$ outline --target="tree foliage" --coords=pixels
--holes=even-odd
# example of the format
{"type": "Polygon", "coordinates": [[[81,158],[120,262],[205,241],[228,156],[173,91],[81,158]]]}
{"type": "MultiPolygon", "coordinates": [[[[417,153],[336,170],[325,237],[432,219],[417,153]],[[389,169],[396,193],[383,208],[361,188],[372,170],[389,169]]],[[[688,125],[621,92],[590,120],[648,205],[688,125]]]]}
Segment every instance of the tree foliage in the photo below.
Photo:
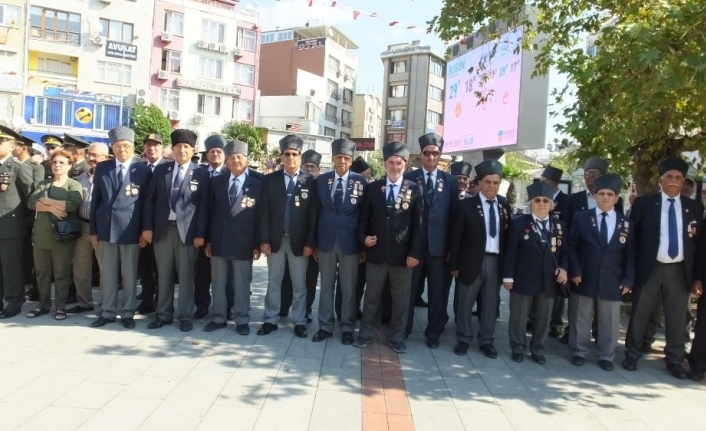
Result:
{"type": "Polygon", "coordinates": [[[151,104],[147,106],[138,104],[132,112],[132,120],[135,133],[135,138],[136,154],[142,154],[144,138],[149,134],[153,133],[160,134],[163,140],[164,145],[171,145],[170,135],[173,128],[170,120],[164,114],[160,108],[155,105],[151,104]]]}
{"type": "MultiPolygon", "coordinates": [[[[506,21],[511,29],[522,25],[524,30],[523,48],[536,50],[536,67],[533,75],[543,75],[552,67],[566,75],[570,84],[554,93],[555,113],[563,115],[564,120],[556,130],[571,137],[562,144],[578,143],[571,157],[581,162],[594,153],[610,159],[612,170],[624,175],[631,174],[641,194],[655,190],[657,164],[663,157],[679,155],[684,151],[696,150],[705,155],[706,128],[706,3],[702,0],[592,0],[509,0],[490,2],[479,0],[446,0],[439,16],[433,18],[428,24],[446,40],[454,40],[481,29],[492,30],[488,23],[506,21]],[[596,55],[590,56],[583,49],[588,32],[595,36],[596,55]],[[577,98],[574,102],[565,103],[571,93],[577,98]]],[[[497,37],[492,31],[488,37],[497,37]]]]}
{"type": "Polygon", "coordinates": [[[256,161],[259,163],[263,163],[268,156],[267,152],[266,143],[263,141],[261,132],[249,122],[245,121],[232,121],[225,124],[222,129],[221,132],[225,137],[231,140],[238,140],[247,143],[249,154],[248,158],[252,161],[256,161]]]}
{"type": "Polygon", "coordinates": [[[510,206],[514,208],[517,199],[516,186],[515,181],[530,181],[532,176],[525,171],[537,167],[526,160],[518,153],[505,153],[505,162],[503,165],[503,178],[510,183],[506,195],[510,206]]]}
{"type": "Polygon", "coordinates": [[[370,167],[371,173],[371,177],[376,180],[377,179],[384,178],[386,174],[385,172],[382,151],[378,150],[373,152],[369,158],[368,158],[367,162],[370,167]]]}

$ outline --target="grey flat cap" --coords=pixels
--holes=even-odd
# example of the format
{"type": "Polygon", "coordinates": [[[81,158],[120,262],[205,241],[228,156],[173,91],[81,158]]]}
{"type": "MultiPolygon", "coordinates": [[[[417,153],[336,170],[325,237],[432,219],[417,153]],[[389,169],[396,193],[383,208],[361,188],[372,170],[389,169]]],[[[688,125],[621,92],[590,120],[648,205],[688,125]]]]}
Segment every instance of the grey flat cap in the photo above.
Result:
{"type": "Polygon", "coordinates": [[[125,140],[134,143],[135,135],[133,130],[125,126],[118,126],[109,131],[109,140],[111,145],[118,141],[121,141],[125,140]]]}

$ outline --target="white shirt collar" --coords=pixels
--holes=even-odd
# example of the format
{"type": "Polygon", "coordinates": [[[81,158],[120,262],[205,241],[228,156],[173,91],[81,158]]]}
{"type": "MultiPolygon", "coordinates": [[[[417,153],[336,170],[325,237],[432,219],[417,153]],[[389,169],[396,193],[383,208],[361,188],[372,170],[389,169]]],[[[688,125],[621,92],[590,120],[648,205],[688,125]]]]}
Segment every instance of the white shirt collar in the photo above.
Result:
{"type": "Polygon", "coordinates": [[[437,176],[438,168],[436,168],[432,171],[430,172],[428,171],[424,168],[422,168],[425,177],[428,177],[428,174],[431,173],[433,177],[435,177],[437,176]]]}
{"type": "MultiPolygon", "coordinates": [[[[616,216],[616,214],[614,208],[607,212],[607,217],[610,219],[614,219],[616,216]]],[[[602,212],[599,207],[595,207],[596,215],[598,216],[602,215],[602,212]]]]}
{"type": "Polygon", "coordinates": [[[345,175],[339,176],[334,170],[334,183],[337,183],[339,178],[343,179],[342,183],[346,183],[349,176],[350,170],[347,171],[343,174],[345,175]]]}
{"type": "Polygon", "coordinates": [[[130,158],[125,162],[121,162],[117,159],[115,159],[116,165],[116,169],[122,166],[127,170],[131,164],[133,160],[130,158]]]}
{"type": "Polygon", "coordinates": [[[681,195],[679,194],[673,198],[669,197],[664,191],[661,192],[662,196],[662,203],[668,203],[668,199],[674,199],[675,201],[675,203],[680,203],[680,199],[681,195]]]}
{"type": "Polygon", "coordinates": [[[147,160],[147,165],[157,166],[162,160],[161,156],[158,160],[152,163],[147,160]]]}
{"type": "Polygon", "coordinates": [[[190,162],[191,161],[187,161],[187,162],[181,165],[175,162],[175,168],[179,169],[183,168],[185,169],[188,165],[190,162]]]}
{"type": "Polygon", "coordinates": [[[238,180],[240,185],[242,186],[244,183],[247,177],[247,168],[245,171],[238,176],[237,177],[230,173],[229,183],[231,183],[236,177],[238,180]]]}
{"type": "MultiPolygon", "coordinates": [[[[480,191],[478,194],[478,195],[481,200],[484,203],[488,203],[485,201],[489,200],[488,198],[484,196],[480,191]]],[[[492,200],[497,202],[497,196],[492,200]]]]}
{"type": "Polygon", "coordinates": [[[400,188],[403,180],[403,178],[402,176],[395,182],[391,182],[389,178],[390,177],[386,177],[386,182],[388,190],[389,188],[389,186],[394,184],[396,186],[400,188]]]}

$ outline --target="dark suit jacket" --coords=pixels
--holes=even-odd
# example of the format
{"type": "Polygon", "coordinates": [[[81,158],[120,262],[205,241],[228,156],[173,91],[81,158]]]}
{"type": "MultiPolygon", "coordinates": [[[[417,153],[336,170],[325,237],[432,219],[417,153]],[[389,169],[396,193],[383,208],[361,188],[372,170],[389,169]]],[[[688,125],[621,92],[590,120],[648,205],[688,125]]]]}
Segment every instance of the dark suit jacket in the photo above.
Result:
{"type": "MultiPolygon", "coordinates": [[[[449,271],[459,271],[459,281],[464,284],[469,285],[475,281],[479,274],[485,253],[486,237],[485,218],[479,194],[471,198],[459,201],[458,208],[453,216],[451,226],[449,244],[450,257],[449,266],[449,271]]],[[[503,273],[502,266],[506,241],[506,234],[510,224],[511,209],[506,199],[501,196],[497,196],[499,217],[498,224],[500,255],[498,272],[499,276],[503,273]]]]}
{"type": "Polygon", "coordinates": [[[566,207],[568,203],[569,195],[560,190],[555,199],[554,200],[554,208],[551,213],[554,217],[559,219],[565,221],[565,217],[566,207]]]}
{"type": "MultiPolygon", "coordinates": [[[[209,198],[209,180],[208,175],[204,170],[198,169],[198,165],[194,163],[188,163],[185,170],[184,177],[176,204],[176,218],[179,235],[183,244],[191,245],[195,237],[205,238],[208,220],[209,198]]],[[[147,189],[144,207],[144,221],[143,230],[150,230],[154,232],[153,242],[159,242],[164,234],[170,213],[170,206],[173,180],[175,170],[179,168],[174,161],[156,165],[147,189]]]]}
{"type": "Polygon", "coordinates": [[[231,259],[248,261],[253,259],[253,251],[259,248],[260,241],[258,232],[259,228],[258,215],[259,208],[262,204],[262,194],[263,182],[250,175],[247,175],[236,201],[230,206],[228,191],[230,179],[230,175],[220,175],[211,179],[210,190],[210,218],[207,237],[207,242],[211,244],[211,252],[213,256],[231,259]]]}
{"type": "Polygon", "coordinates": [[[544,239],[540,231],[541,225],[537,226],[531,213],[511,220],[507,240],[503,271],[503,278],[510,278],[514,280],[512,291],[523,295],[534,295],[544,290],[550,298],[556,297],[557,293],[556,282],[556,269],[555,258],[560,268],[568,271],[568,260],[566,240],[566,230],[562,221],[550,216],[549,220],[550,224],[548,237],[544,239]],[[551,252],[553,246],[555,251],[551,252]]]}
{"type": "MultiPolygon", "coordinates": [[[[635,288],[639,289],[645,284],[651,275],[655,265],[660,242],[660,236],[662,201],[662,192],[649,195],[637,197],[633,205],[630,218],[634,221],[634,231],[636,239],[636,281],[635,288]]],[[[682,230],[685,274],[688,286],[684,289],[690,288],[695,273],[694,256],[697,241],[701,231],[704,208],[701,203],[688,198],[681,197],[682,215],[682,230]]],[[[697,280],[701,274],[697,274],[697,280]]]]}
{"type": "Polygon", "coordinates": [[[387,178],[369,183],[366,189],[367,198],[365,200],[358,228],[358,237],[360,242],[364,244],[366,236],[377,236],[377,241],[376,245],[367,249],[367,261],[374,264],[382,264],[386,263],[391,266],[406,266],[407,257],[418,259],[425,253],[424,248],[426,232],[424,228],[423,201],[419,188],[416,183],[408,180],[403,180],[395,206],[389,212],[386,204],[387,194],[387,178]]]}
{"type": "Polygon", "coordinates": [[[247,175],[252,177],[262,182],[264,182],[265,178],[265,174],[262,173],[256,170],[251,168],[247,168],[247,175]]]}
{"type": "Polygon", "coordinates": [[[90,213],[90,234],[98,236],[99,241],[121,244],[138,244],[143,228],[143,208],[146,191],[151,177],[151,170],[144,164],[134,159],[129,167],[129,173],[125,173],[125,180],[120,187],[117,182],[116,159],[111,159],[101,162],[96,166],[90,213]],[[126,194],[126,186],[138,192],[126,194]]]}
{"type": "Polygon", "coordinates": [[[84,160],[86,159],[82,160],[78,163],[73,165],[69,173],[70,178],[76,179],[82,173],[90,171],[90,166],[86,160],[84,160]]]}
{"type": "Polygon", "coordinates": [[[361,252],[361,245],[358,239],[357,230],[365,196],[364,189],[367,184],[366,180],[360,175],[349,171],[348,183],[343,185],[345,194],[340,209],[336,210],[333,199],[332,192],[336,185],[334,181],[336,177],[334,170],[320,175],[317,179],[318,203],[317,249],[323,252],[329,252],[333,250],[336,240],[343,254],[355,254],[361,252]]]}
{"type": "MultiPolygon", "coordinates": [[[[304,247],[316,248],[316,235],[318,200],[317,195],[316,181],[312,175],[300,169],[290,209],[290,238],[292,250],[295,256],[302,256],[304,247]],[[299,205],[294,204],[299,201],[299,205]]],[[[287,198],[284,174],[284,170],[279,170],[267,175],[264,180],[260,221],[260,243],[269,243],[273,254],[279,250],[284,232],[284,211],[287,198]]]]}
{"type": "MultiPolygon", "coordinates": [[[[449,231],[451,216],[455,211],[457,206],[459,193],[457,181],[455,177],[441,170],[437,170],[437,177],[430,205],[423,199],[424,203],[425,226],[427,230],[427,240],[425,245],[427,250],[431,256],[446,256],[448,252],[448,246],[447,242],[449,231]]],[[[424,169],[420,168],[410,172],[405,173],[404,178],[408,180],[416,182],[423,195],[426,189],[426,178],[424,169]]]]}
{"type": "MultiPolygon", "coordinates": [[[[569,194],[562,220],[566,223],[565,224],[570,231],[574,215],[579,212],[589,210],[586,190],[575,193],[569,194]]],[[[623,199],[619,198],[614,208],[616,212],[623,214],[623,199]]]]}
{"type": "MultiPolygon", "coordinates": [[[[0,239],[17,238],[27,236],[27,215],[29,211],[27,204],[28,197],[33,190],[33,183],[32,172],[29,165],[15,161],[11,154],[6,161],[0,165],[0,239]]],[[[9,271],[14,269],[5,269],[9,271]]]]}
{"type": "Polygon", "coordinates": [[[570,278],[579,276],[583,279],[578,286],[572,285],[572,291],[584,296],[613,301],[622,301],[621,286],[632,288],[635,284],[635,231],[633,223],[623,215],[616,212],[617,223],[613,234],[606,247],[602,246],[598,228],[601,218],[597,214],[598,209],[576,213],[569,235],[570,278]]]}

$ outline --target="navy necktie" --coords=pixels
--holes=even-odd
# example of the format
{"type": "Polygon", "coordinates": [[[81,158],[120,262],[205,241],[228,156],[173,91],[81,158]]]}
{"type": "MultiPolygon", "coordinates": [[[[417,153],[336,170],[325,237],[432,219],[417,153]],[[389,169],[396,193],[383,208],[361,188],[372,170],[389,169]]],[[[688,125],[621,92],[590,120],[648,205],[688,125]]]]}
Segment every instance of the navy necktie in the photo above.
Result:
{"type": "Polygon", "coordinates": [[[434,187],[432,177],[432,173],[427,173],[428,177],[427,176],[426,186],[425,201],[426,201],[428,205],[430,205],[433,197],[433,191],[434,187]]]}
{"type": "Polygon", "coordinates": [[[178,198],[179,192],[183,181],[183,177],[182,168],[178,167],[175,180],[173,184],[170,202],[170,206],[172,211],[176,212],[176,205],[178,198]]]}
{"type": "Polygon", "coordinates": [[[339,210],[342,205],[343,197],[343,195],[342,178],[338,178],[338,183],[335,189],[334,196],[334,204],[337,211],[339,210]]]}
{"type": "Polygon", "coordinates": [[[395,203],[394,190],[393,192],[395,185],[393,184],[390,185],[390,190],[388,195],[386,203],[388,210],[392,209],[395,203]]]}
{"type": "Polygon", "coordinates": [[[601,212],[602,218],[600,230],[601,242],[604,247],[607,246],[608,242],[608,228],[606,219],[608,215],[606,212],[601,212]]]}
{"type": "Polygon", "coordinates": [[[295,191],[295,181],[294,176],[285,173],[286,176],[289,177],[289,184],[287,185],[286,194],[287,194],[286,199],[284,211],[284,234],[290,234],[291,216],[291,209],[294,191],[295,191]]]}
{"type": "Polygon", "coordinates": [[[117,169],[117,175],[118,185],[119,187],[122,186],[124,179],[123,169],[123,165],[119,165],[117,169]]]}
{"type": "Polygon", "coordinates": [[[234,178],[232,182],[228,192],[230,204],[232,206],[235,202],[237,199],[239,186],[239,182],[238,178],[234,178]]]}
{"type": "Polygon", "coordinates": [[[489,211],[489,233],[492,238],[495,238],[497,234],[497,225],[496,216],[494,208],[495,201],[490,199],[486,201],[489,205],[490,206],[489,211]]]}
{"type": "Polygon", "coordinates": [[[668,238],[669,236],[668,253],[669,257],[673,259],[677,257],[679,252],[678,236],[677,221],[675,205],[675,199],[669,197],[670,206],[668,212],[668,238]]]}

